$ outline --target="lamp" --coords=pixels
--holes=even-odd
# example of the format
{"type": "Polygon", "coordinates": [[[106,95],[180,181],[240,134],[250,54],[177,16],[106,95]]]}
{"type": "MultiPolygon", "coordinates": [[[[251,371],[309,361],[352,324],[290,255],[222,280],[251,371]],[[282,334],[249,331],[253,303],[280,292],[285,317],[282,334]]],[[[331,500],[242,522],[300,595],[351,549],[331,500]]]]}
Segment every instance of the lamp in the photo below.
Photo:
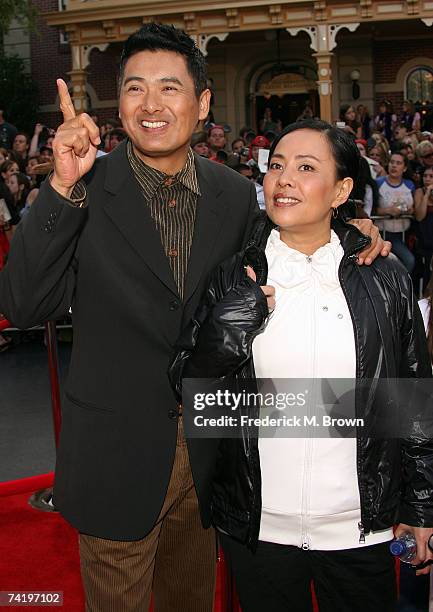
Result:
{"type": "Polygon", "coordinates": [[[353,70],[352,70],[350,74],[350,78],[352,81],[352,97],[355,101],[356,100],[360,97],[360,87],[358,82],[361,76],[359,70],[355,69],[353,70]]]}

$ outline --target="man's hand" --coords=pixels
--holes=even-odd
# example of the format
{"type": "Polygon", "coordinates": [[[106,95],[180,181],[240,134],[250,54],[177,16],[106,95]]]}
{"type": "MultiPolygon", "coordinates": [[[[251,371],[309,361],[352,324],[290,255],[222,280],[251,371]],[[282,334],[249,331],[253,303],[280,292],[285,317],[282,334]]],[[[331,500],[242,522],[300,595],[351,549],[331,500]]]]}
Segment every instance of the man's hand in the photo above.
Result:
{"type": "Polygon", "coordinates": [[[392,244],[388,241],[384,241],[380,235],[378,228],[373,223],[370,219],[354,219],[348,222],[356,226],[359,231],[371,238],[371,243],[367,248],[360,252],[357,260],[359,265],[365,264],[369,265],[380,255],[384,257],[388,256],[392,249],[392,244]]]}
{"type": "MultiPolygon", "coordinates": [[[[411,565],[418,565],[429,560],[433,560],[433,553],[428,546],[428,542],[431,535],[433,535],[433,528],[412,527],[405,524],[400,524],[396,527],[395,536],[397,538],[405,532],[410,532],[416,537],[417,555],[415,559],[411,561],[411,565]]],[[[428,574],[430,571],[430,566],[426,567],[427,568],[417,570],[416,575],[428,574]]]]}
{"type": "MultiPolygon", "coordinates": [[[[267,285],[263,286],[260,286],[265,295],[267,299],[268,308],[271,313],[274,309],[276,304],[275,299],[275,288],[272,286],[267,285]]],[[[246,269],[247,276],[256,282],[256,274],[251,266],[247,266],[246,269]]]]}
{"type": "Polygon", "coordinates": [[[51,179],[51,185],[56,191],[65,197],[70,197],[75,185],[92,167],[96,159],[97,147],[100,143],[99,129],[86,112],[77,116],[65,82],[58,78],[57,83],[60,101],[60,106],[63,116],[63,124],[58,128],[53,143],[54,165],[54,173],[51,179]]]}

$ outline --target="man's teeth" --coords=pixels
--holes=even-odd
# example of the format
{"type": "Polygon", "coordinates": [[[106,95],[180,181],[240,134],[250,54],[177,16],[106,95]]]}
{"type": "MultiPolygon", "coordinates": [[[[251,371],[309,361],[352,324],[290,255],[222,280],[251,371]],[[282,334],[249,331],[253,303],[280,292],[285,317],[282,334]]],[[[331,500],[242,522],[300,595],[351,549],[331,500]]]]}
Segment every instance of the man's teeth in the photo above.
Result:
{"type": "Polygon", "coordinates": [[[277,203],[288,204],[294,204],[299,202],[299,200],[294,198],[277,198],[276,201],[277,203]]]}
{"type": "Polygon", "coordinates": [[[157,129],[155,128],[160,128],[165,126],[166,124],[167,126],[167,122],[154,122],[142,121],[141,123],[143,127],[157,129]]]}

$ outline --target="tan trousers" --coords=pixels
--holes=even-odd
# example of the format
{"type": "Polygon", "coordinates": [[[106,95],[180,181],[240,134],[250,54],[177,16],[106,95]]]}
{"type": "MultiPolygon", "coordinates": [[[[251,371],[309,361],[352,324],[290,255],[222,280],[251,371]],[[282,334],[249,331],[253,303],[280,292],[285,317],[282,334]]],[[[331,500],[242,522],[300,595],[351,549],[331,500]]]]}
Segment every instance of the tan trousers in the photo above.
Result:
{"type": "Polygon", "coordinates": [[[192,479],[187,448],[183,433],[183,418],[179,418],[176,452],[173,468],[165,500],[159,517],[151,532],[140,541],[113,541],[80,534],[80,551],[81,571],[86,598],[86,612],[148,612],[152,590],[154,595],[155,612],[212,612],[214,599],[216,566],[216,540],[214,529],[204,530],[201,525],[196,494],[192,479]]]}

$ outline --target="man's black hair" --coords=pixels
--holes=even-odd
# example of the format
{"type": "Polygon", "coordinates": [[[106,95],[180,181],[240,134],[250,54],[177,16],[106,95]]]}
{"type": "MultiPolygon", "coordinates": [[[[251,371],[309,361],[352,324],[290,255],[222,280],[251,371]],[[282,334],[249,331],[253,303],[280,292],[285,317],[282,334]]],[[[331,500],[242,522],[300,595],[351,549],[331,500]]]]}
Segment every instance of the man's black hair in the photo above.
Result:
{"type": "Polygon", "coordinates": [[[291,124],[282,131],[273,142],[270,149],[269,158],[270,161],[279,142],[288,134],[303,129],[308,129],[320,132],[324,135],[329,144],[336,166],[336,175],[337,181],[350,176],[354,181],[358,178],[360,159],[360,154],[354,139],[343,130],[335,127],[325,121],[313,119],[306,119],[291,124]]]}
{"type": "Polygon", "coordinates": [[[205,58],[192,39],[182,30],[170,25],[165,25],[153,23],[146,24],[127,39],[124,45],[120,60],[119,75],[119,92],[123,79],[125,66],[129,58],[141,51],[169,51],[177,53],[185,58],[188,71],[194,81],[196,96],[199,97],[202,92],[207,89],[207,70],[205,58]]]}

